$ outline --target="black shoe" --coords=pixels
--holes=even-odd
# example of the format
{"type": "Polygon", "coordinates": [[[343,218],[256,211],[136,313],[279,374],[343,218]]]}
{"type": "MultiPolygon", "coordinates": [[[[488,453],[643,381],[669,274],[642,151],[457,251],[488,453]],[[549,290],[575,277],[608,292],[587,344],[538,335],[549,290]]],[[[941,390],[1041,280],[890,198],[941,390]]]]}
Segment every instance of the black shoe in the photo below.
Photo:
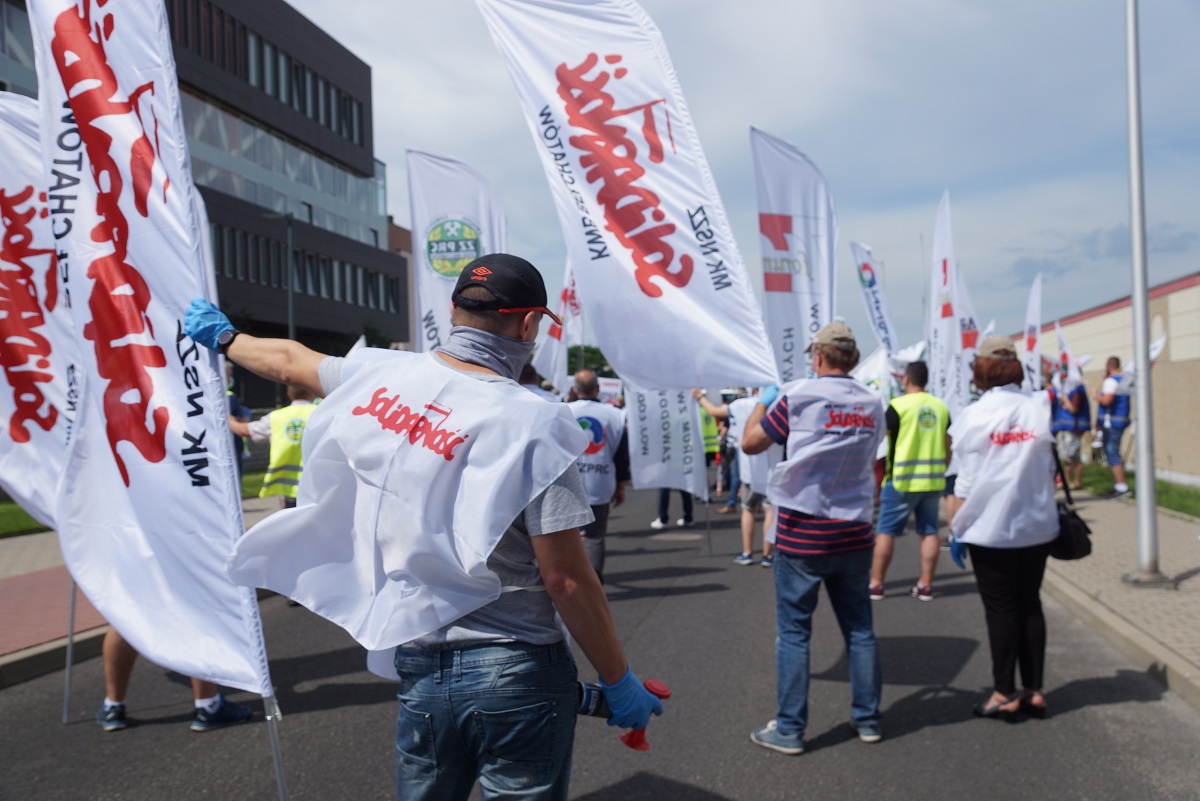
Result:
{"type": "Polygon", "coordinates": [[[251,707],[234,704],[222,698],[216,711],[209,713],[203,709],[197,708],[190,726],[191,730],[197,732],[205,732],[249,720],[253,713],[251,707]]]}
{"type": "Polygon", "coordinates": [[[1033,718],[1040,720],[1045,720],[1047,716],[1047,706],[1044,702],[1041,704],[1033,704],[1028,696],[1021,697],[1019,705],[1020,710],[1033,718]]]}
{"type": "Polygon", "coordinates": [[[109,732],[121,730],[127,727],[127,723],[124,704],[116,704],[112,707],[106,710],[102,705],[95,717],[96,722],[101,725],[104,731],[109,732]]]}

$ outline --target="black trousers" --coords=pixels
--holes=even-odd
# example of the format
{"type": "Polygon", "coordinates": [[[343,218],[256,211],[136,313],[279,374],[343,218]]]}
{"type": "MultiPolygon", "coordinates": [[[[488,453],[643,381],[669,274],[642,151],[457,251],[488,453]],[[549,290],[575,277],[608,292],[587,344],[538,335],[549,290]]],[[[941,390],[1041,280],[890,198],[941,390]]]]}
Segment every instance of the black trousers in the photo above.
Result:
{"type": "Polygon", "coordinates": [[[1046,544],[1023,548],[1000,549],[968,544],[978,588],[984,606],[992,660],[995,691],[1010,696],[1016,692],[1014,671],[1019,667],[1023,689],[1041,690],[1043,686],[1046,634],[1046,625],[1040,598],[1040,590],[1050,546],[1046,544]]]}

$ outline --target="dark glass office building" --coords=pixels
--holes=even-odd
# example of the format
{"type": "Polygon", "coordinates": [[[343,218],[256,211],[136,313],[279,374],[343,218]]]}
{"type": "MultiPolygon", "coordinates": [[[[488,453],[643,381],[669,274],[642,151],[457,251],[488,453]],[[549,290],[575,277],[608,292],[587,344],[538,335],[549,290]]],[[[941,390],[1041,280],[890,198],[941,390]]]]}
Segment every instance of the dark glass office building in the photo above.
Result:
{"type": "MultiPolygon", "coordinates": [[[[408,261],[389,247],[385,166],[373,156],[370,67],[282,0],[166,0],[194,178],[208,208],[214,265],[222,307],[240,329],[263,336],[284,336],[288,329],[287,242],[291,241],[293,323],[297,339],[325,353],[343,353],[361,334],[375,347],[409,340],[408,261]]],[[[24,0],[0,0],[0,89],[36,96],[32,41],[24,0]]],[[[239,389],[253,405],[269,405],[278,394],[275,388],[248,378],[239,389]]]]}

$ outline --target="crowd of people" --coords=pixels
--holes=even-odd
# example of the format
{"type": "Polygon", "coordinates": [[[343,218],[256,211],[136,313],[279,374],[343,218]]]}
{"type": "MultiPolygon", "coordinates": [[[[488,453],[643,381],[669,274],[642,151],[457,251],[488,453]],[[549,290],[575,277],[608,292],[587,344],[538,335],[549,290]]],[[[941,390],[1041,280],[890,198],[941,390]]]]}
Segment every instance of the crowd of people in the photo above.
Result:
{"type": "MultiPolygon", "coordinates": [[[[301,465],[298,439],[320,396],[325,424],[310,431],[303,451],[337,454],[359,487],[402,488],[420,513],[401,519],[353,512],[375,496],[355,487],[346,526],[373,526],[368,535],[389,543],[389,575],[418,575],[446,606],[439,625],[424,625],[395,647],[392,663],[401,688],[396,744],[401,798],[465,799],[477,782],[489,798],[519,787],[523,798],[565,799],[573,744],[578,672],[563,632],[569,632],[598,675],[614,726],[639,730],[664,710],[660,699],[637,679],[621,647],[602,586],[609,511],[623,504],[631,477],[625,414],[619,403],[601,403],[596,372],[580,369],[565,403],[527,367],[540,322],[550,313],[541,275],[523,258],[493,253],[465,267],[453,292],[453,330],[432,355],[364,350],[343,358],[325,356],[292,341],[257,338],[238,331],[214,305],[197,299],[186,317],[186,335],[255,374],[288,385],[291,405],[251,424],[231,400],[232,433],[272,442],[272,491],[294,500],[301,465]],[[423,406],[462,426],[452,446],[433,444],[435,424],[411,411],[423,406]],[[489,485],[483,514],[467,513],[453,492],[489,485]],[[432,520],[444,521],[456,543],[425,549],[432,520]],[[457,560],[460,550],[486,555],[486,578],[457,560]],[[383,444],[389,469],[379,469],[380,428],[401,434],[383,444]],[[542,767],[535,778],[527,769],[533,752],[542,767]]],[[[703,389],[692,391],[702,411],[705,453],[721,503],[716,514],[740,513],[742,543],[734,563],[755,565],[755,538],[761,525],[760,565],[773,571],[777,627],[777,712],[749,737],[758,745],[790,756],[804,752],[813,614],[824,584],[848,651],[851,693],[850,727],[867,744],[883,739],[882,677],[872,605],[884,599],[895,543],[913,521],[920,541],[918,578],[907,594],[931,602],[940,549],[947,548],[958,567],[972,564],[984,610],[993,668],[993,691],[973,709],[978,716],[1013,721],[1021,714],[1042,717],[1046,633],[1039,592],[1051,541],[1058,535],[1054,488],[1054,438],[1076,486],[1083,436],[1092,429],[1086,392],[1058,381],[1048,394],[1021,391],[1022,368],[1012,339],[992,336],[981,342],[972,368],[980,399],[954,414],[926,389],[930,375],[924,362],[909,363],[901,380],[903,393],[888,403],[850,375],[861,355],[851,329],[837,321],[815,332],[807,352],[813,377],[711,402],[703,389]],[[939,537],[941,514],[949,521],[949,537],[939,537]]],[[[1105,451],[1120,493],[1127,492],[1119,452],[1130,410],[1113,363],[1097,394],[1105,451]]],[[[113,641],[108,699],[98,719],[106,729],[121,728],[124,690],[134,658],[113,641]]],[[[250,717],[205,686],[195,687],[198,731],[250,717]]],[[[280,515],[297,514],[279,542],[303,544],[304,490],[280,515]]],[[[366,601],[393,620],[414,618],[399,598],[381,592],[366,601]]],[[[653,529],[669,525],[671,489],[661,489],[653,529]]],[[[693,497],[684,492],[679,527],[693,524],[693,497]]]]}

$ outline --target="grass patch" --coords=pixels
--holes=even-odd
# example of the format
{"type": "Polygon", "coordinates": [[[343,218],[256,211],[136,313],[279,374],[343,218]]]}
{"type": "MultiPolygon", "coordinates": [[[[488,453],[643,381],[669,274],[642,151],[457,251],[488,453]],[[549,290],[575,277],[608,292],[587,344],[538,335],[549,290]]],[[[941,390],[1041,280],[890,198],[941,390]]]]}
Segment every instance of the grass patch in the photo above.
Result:
{"type": "MultiPolygon", "coordinates": [[[[19,505],[12,501],[2,501],[0,505],[0,539],[36,532],[45,531],[45,527],[23,510],[19,505]]],[[[242,489],[242,498],[257,497],[265,475],[265,471],[243,474],[241,485],[242,489]]]]}
{"type": "MultiPolygon", "coordinates": [[[[1200,489],[1180,485],[1160,480],[1155,482],[1157,506],[1200,518],[1200,489]]],[[[1111,491],[1114,485],[1111,472],[1108,468],[1092,464],[1084,465],[1083,486],[1095,495],[1104,495],[1111,491]]],[[[1127,480],[1136,498],[1137,488],[1136,473],[1128,469],[1126,473],[1127,480]]]]}

